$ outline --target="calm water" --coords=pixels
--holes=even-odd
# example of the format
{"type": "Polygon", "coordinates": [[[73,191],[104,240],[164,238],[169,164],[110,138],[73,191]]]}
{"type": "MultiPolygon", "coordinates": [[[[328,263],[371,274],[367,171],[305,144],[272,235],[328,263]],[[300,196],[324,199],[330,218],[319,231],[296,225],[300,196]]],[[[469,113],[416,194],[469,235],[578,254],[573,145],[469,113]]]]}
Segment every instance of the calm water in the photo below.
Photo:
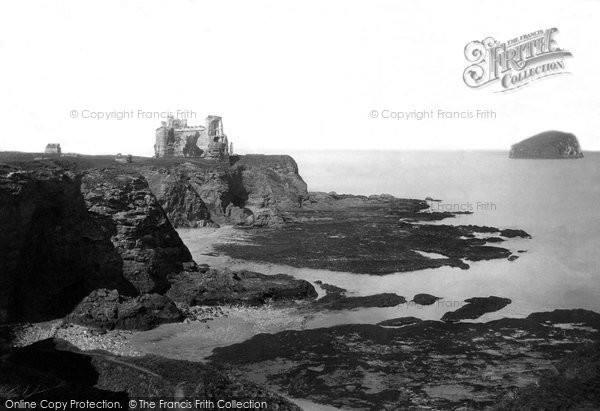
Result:
{"type": "MultiPolygon", "coordinates": [[[[600,153],[588,153],[582,160],[508,160],[506,153],[494,152],[300,152],[292,153],[310,190],[360,194],[387,193],[400,197],[419,198],[431,197],[442,200],[441,206],[456,207],[472,205],[475,214],[444,220],[441,224],[472,224],[524,229],[532,235],[532,240],[512,239],[501,245],[514,251],[525,250],[517,261],[498,260],[470,263],[469,271],[447,267],[381,276],[364,275],[237,261],[203,255],[209,248],[208,244],[218,238],[225,240],[241,235],[240,230],[222,229],[208,236],[204,230],[178,230],[197,262],[206,262],[212,265],[254,269],[268,274],[285,273],[311,281],[320,280],[343,287],[358,296],[392,291],[411,299],[414,294],[424,292],[443,297],[441,302],[428,307],[406,304],[392,308],[378,308],[318,314],[301,327],[315,327],[349,323],[372,323],[391,318],[410,315],[425,319],[439,319],[447,311],[457,309],[466,297],[494,295],[511,298],[514,302],[498,312],[485,315],[478,320],[483,321],[504,317],[523,317],[533,312],[564,308],[585,308],[600,312],[600,220],[598,210],[600,206],[600,153]],[[478,203],[489,203],[486,209],[476,209],[478,203]]],[[[191,359],[202,359],[214,346],[225,345],[248,338],[254,333],[255,325],[241,327],[228,323],[227,327],[247,331],[232,339],[215,330],[217,337],[207,339],[206,325],[201,324],[163,326],[137,337],[142,350],[191,359]]],[[[285,319],[272,327],[261,327],[260,332],[275,332],[285,328],[285,319]]]]}

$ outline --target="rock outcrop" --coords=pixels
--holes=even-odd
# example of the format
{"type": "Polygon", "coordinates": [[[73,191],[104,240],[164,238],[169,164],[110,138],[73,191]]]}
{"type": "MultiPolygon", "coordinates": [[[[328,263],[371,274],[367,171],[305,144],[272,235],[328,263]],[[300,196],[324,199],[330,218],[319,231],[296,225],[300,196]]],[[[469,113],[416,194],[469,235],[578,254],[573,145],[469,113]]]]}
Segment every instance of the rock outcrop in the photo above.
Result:
{"type": "Polygon", "coordinates": [[[454,213],[427,213],[421,211],[428,208],[426,202],[421,200],[401,199],[386,195],[372,196],[359,196],[317,193],[311,193],[301,207],[286,210],[284,215],[286,224],[278,229],[256,230],[248,234],[245,242],[216,244],[215,250],[226,254],[232,258],[300,267],[379,275],[445,266],[469,269],[468,262],[499,258],[506,259],[512,254],[510,250],[494,245],[504,239],[492,234],[530,238],[529,234],[521,230],[501,230],[494,227],[463,225],[422,224],[422,222],[456,217],[454,213]]]}
{"type": "Polygon", "coordinates": [[[308,195],[306,184],[298,173],[298,167],[293,158],[287,155],[245,155],[233,160],[232,171],[234,175],[234,192],[243,194],[244,200],[244,207],[252,211],[255,221],[255,225],[271,225],[283,223],[283,214],[286,210],[299,207],[308,195]]]}
{"type": "Polygon", "coordinates": [[[441,298],[428,294],[425,293],[415,294],[412,301],[416,304],[421,305],[431,305],[433,304],[441,298]]]}
{"type": "Polygon", "coordinates": [[[385,320],[378,323],[376,324],[380,326],[393,327],[399,327],[414,324],[421,322],[422,322],[422,320],[418,318],[410,316],[406,316],[408,317],[402,317],[391,319],[385,320]]]}
{"type": "Polygon", "coordinates": [[[200,195],[192,183],[189,182],[190,178],[189,174],[185,171],[186,165],[171,170],[165,169],[156,169],[144,170],[144,174],[149,182],[152,191],[165,211],[171,223],[174,227],[185,227],[192,228],[205,226],[214,224],[211,219],[211,213],[200,195]]]}
{"type": "Polygon", "coordinates": [[[546,131],[524,140],[512,146],[509,154],[509,158],[518,159],[574,159],[584,157],[577,139],[574,134],[557,131],[546,131]]]}
{"type": "Polygon", "coordinates": [[[403,297],[393,293],[383,293],[366,296],[354,296],[348,297],[344,295],[329,293],[324,297],[314,302],[313,308],[331,310],[350,310],[360,308],[385,307],[393,307],[405,303],[406,299],[403,297]]]}
{"type": "Polygon", "coordinates": [[[45,320],[67,314],[84,296],[100,285],[132,292],[136,290],[123,278],[123,259],[111,241],[111,232],[103,224],[89,213],[81,191],[81,174],[53,167],[26,170],[5,165],[0,171],[0,256],[0,322],[45,320]]]}
{"type": "MultiPolygon", "coordinates": [[[[7,163],[0,165],[0,220],[3,230],[0,241],[0,322],[39,321],[65,316],[85,297],[98,288],[116,289],[123,297],[151,293],[164,294],[179,277],[201,275],[190,254],[171,224],[190,227],[213,224],[214,220],[227,223],[248,224],[275,224],[285,208],[298,206],[306,191],[306,185],[299,176],[296,163],[288,156],[256,156],[232,158],[232,167],[207,159],[193,159],[183,162],[172,159],[139,159],[134,163],[115,163],[113,157],[60,158],[36,161],[31,156],[7,153],[3,158],[7,163]]],[[[270,298],[311,298],[317,294],[310,284],[285,277],[239,274],[241,282],[226,273],[221,281],[216,274],[203,280],[206,301],[235,301],[256,304],[270,298]]]]}
{"type": "Polygon", "coordinates": [[[285,274],[267,275],[249,271],[240,271],[234,272],[227,269],[221,270],[210,269],[205,272],[182,272],[171,278],[173,285],[166,295],[174,300],[190,305],[211,305],[232,304],[259,305],[269,301],[311,299],[317,297],[317,292],[311,284],[304,280],[299,280],[285,274]]]}
{"type": "Polygon", "coordinates": [[[493,296],[487,297],[475,297],[464,300],[467,304],[454,311],[445,313],[442,318],[442,321],[453,322],[459,321],[465,319],[476,319],[485,314],[488,313],[497,311],[505,307],[511,303],[511,299],[493,296]]]}
{"type": "MultiPolygon", "coordinates": [[[[332,327],[259,334],[241,343],[216,348],[209,360],[235,370],[238,376],[263,381],[285,394],[344,409],[398,410],[403,409],[489,409],[517,388],[536,383],[539,377],[556,375],[555,363],[590,341],[598,341],[600,326],[600,314],[584,310],[564,310],[560,312],[535,314],[523,319],[508,318],[482,323],[449,323],[438,321],[419,321],[399,327],[393,327],[368,324],[349,324],[332,327]]],[[[587,366],[586,374],[561,388],[562,398],[555,396],[551,409],[597,409],[600,402],[598,398],[598,370],[587,366]],[[577,387],[577,382],[588,383],[577,387]]],[[[549,409],[541,397],[537,403],[526,402],[532,407],[521,407],[519,403],[497,409],[549,409]]],[[[596,368],[599,362],[596,349],[593,363],[596,368]]]]}
{"type": "Polygon", "coordinates": [[[148,181],[153,192],[176,227],[193,227],[210,223],[264,226],[281,225],[286,211],[300,206],[307,195],[306,184],[299,175],[297,164],[290,156],[248,155],[230,157],[231,166],[200,159],[188,159],[184,162],[176,162],[144,165],[138,168],[148,181]]]}
{"type": "Polygon", "coordinates": [[[25,321],[41,321],[66,315],[90,292],[99,288],[116,289],[127,296],[150,292],[164,292],[170,285],[166,277],[193,264],[191,255],[170,223],[144,178],[137,172],[117,166],[113,168],[88,168],[86,164],[59,160],[0,165],[0,223],[2,230],[0,237],[0,315],[0,322],[25,321]]]}
{"type": "Polygon", "coordinates": [[[149,330],[163,323],[176,322],[183,320],[183,315],[172,300],[163,295],[155,294],[145,294],[135,297],[126,297],[119,295],[118,290],[97,289],[82,300],[67,318],[67,322],[108,330],[116,329],[137,330],[149,330]]]}
{"type": "Polygon", "coordinates": [[[86,171],[82,179],[81,189],[88,212],[95,220],[100,222],[122,261],[122,274],[140,293],[165,292],[169,287],[167,275],[182,271],[185,265],[193,264],[192,257],[168,219],[164,211],[151,191],[146,180],[138,173],[127,173],[119,169],[92,169],[86,171]]]}

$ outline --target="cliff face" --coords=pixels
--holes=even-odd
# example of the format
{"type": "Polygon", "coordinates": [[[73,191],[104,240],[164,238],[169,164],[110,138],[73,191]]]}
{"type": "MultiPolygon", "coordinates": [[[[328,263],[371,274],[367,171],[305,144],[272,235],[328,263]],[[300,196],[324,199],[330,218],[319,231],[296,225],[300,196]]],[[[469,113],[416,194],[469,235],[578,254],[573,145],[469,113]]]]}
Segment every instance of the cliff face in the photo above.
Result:
{"type": "Polygon", "coordinates": [[[298,206],[307,195],[306,186],[299,175],[296,163],[290,156],[256,156],[234,157],[232,166],[201,159],[185,162],[176,161],[144,160],[128,164],[115,163],[114,158],[90,157],[69,160],[61,159],[34,161],[26,156],[8,155],[12,160],[0,165],[0,287],[0,322],[27,321],[41,321],[66,315],[85,297],[98,288],[113,289],[126,296],[148,293],[164,293],[171,287],[170,278],[183,272],[197,272],[192,257],[170,222],[180,226],[195,226],[209,224],[213,221],[221,223],[274,225],[282,222],[285,211],[298,206]]]}
{"type": "Polygon", "coordinates": [[[6,166],[0,173],[0,224],[2,228],[0,241],[0,322],[23,320],[41,320],[65,314],[84,296],[101,282],[108,287],[131,291],[121,274],[123,262],[101,223],[88,214],[80,189],[81,176],[67,171],[53,170],[20,171],[6,166]]]}
{"type": "Polygon", "coordinates": [[[234,191],[245,194],[245,207],[253,212],[256,225],[278,224],[282,219],[282,214],[285,210],[301,206],[303,200],[308,197],[307,186],[298,173],[298,167],[293,158],[287,155],[246,155],[241,157],[232,165],[232,170],[235,176],[234,183],[234,191]]]}
{"type": "Polygon", "coordinates": [[[289,156],[247,155],[231,157],[231,166],[199,160],[192,160],[181,163],[172,163],[161,166],[145,166],[139,169],[149,182],[152,190],[174,225],[180,227],[193,227],[206,224],[209,219],[217,224],[241,224],[274,225],[282,223],[285,210],[299,206],[307,196],[306,184],[299,175],[297,163],[289,156]]]}
{"type": "Polygon", "coordinates": [[[165,292],[169,286],[166,275],[183,270],[185,264],[193,262],[191,255],[174,229],[156,198],[151,191],[147,182],[142,176],[136,173],[127,173],[118,169],[93,169],[85,172],[82,182],[81,190],[90,215],[101,223],[106,235],[110,235],[110,240],[122,259],[122,274],[140,292],[165,292]]]}
{"type": "Polygon", "coordinates": [[[24,167],[0,165],[0,224],[2,228],[0,241],[0,322],[27,320],[36,321],[59,317],[69,313],[76,304],[93,290],[99,288],[116,289],[125,294],[136,294],[142,292],[162,292],[168,288],[167,275],[193,264],[191,256],[174,229],[143,178],[138,173],[112,169],[90,169],[85,171],[53,162],[37,162],[24,167]]]}
{"type": "Polygon", "coordinates": [[[560,159],[581,158],[583,155],[578,140],[573,134],[556,131],[547,131],[524,140],[512,146],[509,154],[509,158],[536,159],[560,159]]]}
{"type": "Polygon", "coordinates": [[[147,169],[143,169],[142,172],[146,177],[152,191],[165,211],[171,223],[176,227],[193,227],[204,226],[211,223],[211,213],[200,195],[190,182],[190,176],[184,164],[181,168],[175,167],[171,169],[151,167],[147,169]]]}

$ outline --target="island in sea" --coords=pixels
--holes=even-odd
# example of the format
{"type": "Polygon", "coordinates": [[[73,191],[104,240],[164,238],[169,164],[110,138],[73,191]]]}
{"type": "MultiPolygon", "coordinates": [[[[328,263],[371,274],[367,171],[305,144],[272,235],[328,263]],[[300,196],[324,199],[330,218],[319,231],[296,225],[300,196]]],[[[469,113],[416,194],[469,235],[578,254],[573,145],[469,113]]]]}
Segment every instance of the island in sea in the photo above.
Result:
{"type": "MultiPolygon", "coordinates": [[[[516,238],[529,242],[532,236],[517,227],[444,224],[461,213],[431,211],[426,200],[397,198],[386,194],[366,196],[309,191],[293,158],[286,155],[235,155],[218,116],[209,116],[205,128],[170,119],[156,131],[156,157],[64,155],[56,142],[44,153],[0,153],[0,324],[0,400],[81,399],[110,399],[124,403],[136,398],[200,398],[216,402],[227,400],[230,408],[258,408],[297,410],[302,401],[351,409],[468,408],[537,408],[551,401],[558,407],[596,407],[600,314],[588,310],[568,309],[485,322],[468,322],[513,303],[503,296],[475,295],[456,310],[434,321],[402,316],[381,322],[306,328],[304,320],[317,313],[401,306],[410,298],[391,291],[357,297],[327,280],[309,281],[284,273],[272,275],[250,270],[197,263],[176,229],[217,230],[231,226],[244,233],[244,242],[219,244],[218,251],[248,261],[384,276],[393,273],[448,266],[468,270],[473,262],[492,260],[511,262],[518,258],[507,245],[516,238]],[[265,323],[282,322],[282,327],[250,332],[211,349],[203,362],[133,349],[132,339],[168,327],[202,326],[202,334],[231,336],[232,321],[240,318],[240,312],[260,316],[265,323]]],[[[411,302],[422,306],[443,303],[443,298],[423,292],[411,298],[411,302]]]]}
{"type": "Polygon", "coordinates": [[[518,159],[576,159],[584,156],[577,138],[574,134],[557,131],[545,131],[514,144],[511,148],[509,154],[509,158],[518,159]]]}

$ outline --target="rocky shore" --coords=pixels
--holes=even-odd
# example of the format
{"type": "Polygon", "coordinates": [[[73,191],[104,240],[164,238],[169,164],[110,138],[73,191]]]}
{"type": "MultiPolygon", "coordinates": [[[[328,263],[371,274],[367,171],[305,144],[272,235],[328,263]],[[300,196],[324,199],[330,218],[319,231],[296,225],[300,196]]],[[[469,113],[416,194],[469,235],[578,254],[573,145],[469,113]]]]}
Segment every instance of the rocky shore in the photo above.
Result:
{"type": "MultiPolygon", "coordinates": [[[[470,409],[484,409],[505,400],[515,409],[522,409],[516,398],[528,398],[527,403],[544,407],[544,398],[539,396],[542,391],[531,387],[540,379],[557,375],[555,364],[578,348],[597,342],[600,335],[600,314],[584,310],[557,310],[553,312],[533,314],[524,319],[505,319],[483,323],[450,323],[438,321],[410,321],[377,325],[357,324],[300,331],[285,331],[275,334],[260,334],[242,343],[215,349],[211,360],[226,367],[237,376],[260,382],[273,389],[293,397],[308,398],[315,402],[348,409],[457,409],[464,406],[470,409]]],[[[597,388],[593,381],[599,373],[595,370],[580,378],[586,382],[571,404],[595,407],[600,406],[597,388]]],[[[562,377],[571,384],[580,381],[579,376],[563,372],[562,377]]]]}
{"type": "Polygon", "coordinates": [[[461,213],[430,213],[425,211],[428,207],[425,201],[419,200],[401,199],[386,195],[369,196],[338,195],[334,193],[310,193],[302,207],[289,209],[285,213],[286,224],[277,228],[258,228],[249,233],[243,243],[226,243],[215,246],[218,251],[237,259],[302,267],[378,275],[446,266],[468,269],[470,261],[497,259],[515,259],[511,250],[498,246],[514,237],[530,238],[529,233],[516,229],[466,225],[425,224],[429,222],[455,218],[461,213]]]}
{"type": "MultiPolygon", "coordinates": [[[[516,260],[509,243],[515,238],[530,239],[530,234],[515,228],[441,224],[443,220],[461,217],[461,213],[427,212],[427,202],[381,195],[367,197],[309,192],[290,156],[237,156],[227,164],[201,159],[136,159],[131,163],[118,163],[107,157],[54,158],[34,160],[34,156],[0,153],[0,253],[0,386],[0,399],[93,398],[123,401],[138,397],[225,399],[240,401],[265,401],[272,410],[299,409],[281,395],[349,409],[485,408],[501,401],[509,408],[534,403],[557,383],[552,374],[573,385],[573,369],[558,360],[582,348],[581,357],[594,360],[600,327],[600,314],[583,310],[562,310],[488,322],[465,322],[506,307],[512,301],[498,296],[475,297],[435,322],[412,317],[391,318],[378,324],[355,324],[307,330],[306,320],[317,313],[394,307],[407,303],[407,298],[392,291],[358,296],[324,280],[312,283],[283,273],[268,275],[252,270],[198,265],[174,228],[234,225],[245,231],[245,242],[215,244],[218,251],[242,260],[378,275],[446,266],[469,269],[469,262],[493,259],[516,260]],[[164,350],[140,349],[139,339],[145,336],[160,347],[161,331],[183,326],[205,339],[208,364],[166,357],[164,350]],[[536,390],[526,387],[539,381],[543,382],[536,390]]],[[[575,379],[582,387],[570,405],[596,406],[589,369],[575,379]]],[[[424,306],[433,304],[441,298],[419,292],[411,302],[424,306]]]]}

